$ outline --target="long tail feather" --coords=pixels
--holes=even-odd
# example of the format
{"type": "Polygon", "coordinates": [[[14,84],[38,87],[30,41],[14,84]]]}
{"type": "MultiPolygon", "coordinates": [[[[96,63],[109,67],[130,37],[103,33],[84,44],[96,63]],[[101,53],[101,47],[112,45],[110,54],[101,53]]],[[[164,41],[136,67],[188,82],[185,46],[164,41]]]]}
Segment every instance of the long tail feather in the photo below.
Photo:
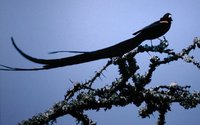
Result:
{"type": "Polygon", "coordinates": [[[82,51],[51,51],[53,52],[49,52],[48,54],[52,54],[61,53],[67,52],[68,53],[88,53],[90,52],[82,51]]]}
{"type": "Polygon", "coordinates": [[[48,69],[43,67],[39,68],[17,68],[4,65],[0,64],[1,67],[4,67],[2,68],[0,68],[0,70],[7,71],[36,71],[40,70],[44,70],[48,69]]]}
{"type": "Polygon", "coordinates": [[[22,50],[19,49],[15,43],[14,39],[13,38],[12,36],[11,39],[12,43],[15,48],[22,56],[30,61],[41,64],[48,64],[47,60],[48,61],[49,60],[35,58],[30,56],[22,51],[22,50]]]}
{"type": "Polygon", "coordinates": [[[13,38],[11,38],[12,43],[16,50],[25,58],[30,61],[35,62],[33,63],[43,64],[43,67],[41,68],[16,68],[3,65],[0,64],[1,67],[4,67],[0,69],[0,70],[11,71],[28,71],[45,70],[60,67],[77,64],[88,62],[92,61],[106,58],[110,58],[118,56],[121,56],[126,53],[137,47],[139,45],[145,40],[144,38],[138,35],[133,38],[123,41],[115,45],[102,49],[90,52],[72,51],[68,51],[66,52],[78,53],[82,53],[77,55],[63,58],[55,59],[41,59],[35,58],[27,54],[20,49],[19,48],[15,43],[13,38]]]}

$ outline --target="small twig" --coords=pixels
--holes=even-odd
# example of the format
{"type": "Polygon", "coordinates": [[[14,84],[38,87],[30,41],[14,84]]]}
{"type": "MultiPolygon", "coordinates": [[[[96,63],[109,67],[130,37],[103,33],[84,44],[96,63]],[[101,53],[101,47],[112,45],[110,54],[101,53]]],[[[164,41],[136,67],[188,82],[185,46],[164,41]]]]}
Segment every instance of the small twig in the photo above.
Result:
{"type": "Polygon", "coordinates": [[[118,58],[115,62],[119,69],[120,77],[116,79],[109,84],[100,88],[93,88],[91,87],[95,80],[101,76],[103,72],[106,68],[112,64],[112,61],[108,61],[106,65],[99,71],[89,80],[84,83],[78,83],[73,86],[70,90],[68,90],[63,101],[59,102],[47,111],[38,115],[34,116],[26,121],[23,121],[19,124],[28,125],[37,125],[46,124],[64,115],[71,115],[79,121],[84,124],[96,124],[83,112],[89,110],[94,110],[98,111],[102,108],[105,110],[111,109],[113,105],[122,107],[129,104],[133,104],[140,107],[143,102],[146,105],[139,110],[139,115],[143,118],[149,117],[154,112],[159,112],[158,125],[164,125],[166,121],[165,120],[165,114],[171,110],[170,107],[172,103],[178,103],[186,109],[190,108],[194,108],[200,104],[200,92],[190,92],[189,90],[190,86],[180,86],[176,83],[168,85],[162,85],[154,87],[149,89],[144,86],[150,83],[154,72],[159,66],[181,59],[188,63],[191,63],[199,68],[199,64],[192,56],[188,56],[192,49],[200,48],[200,40],[196,37],[193,44],[187,47],[180,52],[176,54],[172,49],[168,49],[168,41],[164,38],[159,45],[155,46],[140,46],[131,52],[123,56],[118,58]],[[136,61],[134,57],[137,54],[144,52],[155,52],[164,53],[169,56],[162,59],[154,55],[150,60],[149,68],[145,74],[145,75],[136,72],[139,68],[136,61]]]}

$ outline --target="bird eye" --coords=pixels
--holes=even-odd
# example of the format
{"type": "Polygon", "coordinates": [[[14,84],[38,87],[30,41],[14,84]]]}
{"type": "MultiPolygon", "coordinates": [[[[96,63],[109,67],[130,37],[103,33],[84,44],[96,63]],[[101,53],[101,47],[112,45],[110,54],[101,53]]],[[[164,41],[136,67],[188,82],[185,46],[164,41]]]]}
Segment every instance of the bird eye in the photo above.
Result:
{"type": "Polygon", "coordinates": [[[170,18],[173,16],[171,14],[167,16],[170,18]]]}

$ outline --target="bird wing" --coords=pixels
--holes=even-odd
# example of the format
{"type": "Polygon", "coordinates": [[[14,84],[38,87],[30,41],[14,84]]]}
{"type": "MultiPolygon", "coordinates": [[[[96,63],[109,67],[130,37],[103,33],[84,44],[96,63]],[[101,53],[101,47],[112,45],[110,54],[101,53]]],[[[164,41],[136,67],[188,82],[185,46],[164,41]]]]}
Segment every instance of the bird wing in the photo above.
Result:
{"type": "Polygon", "coordinates": [[[143,31],[146,31],[152,28],[153,27],[157,27],[160,21],[157,21],[145,27],[140,30],[133,33],[133,35],[137,35],[139,33],[143,31]]]}

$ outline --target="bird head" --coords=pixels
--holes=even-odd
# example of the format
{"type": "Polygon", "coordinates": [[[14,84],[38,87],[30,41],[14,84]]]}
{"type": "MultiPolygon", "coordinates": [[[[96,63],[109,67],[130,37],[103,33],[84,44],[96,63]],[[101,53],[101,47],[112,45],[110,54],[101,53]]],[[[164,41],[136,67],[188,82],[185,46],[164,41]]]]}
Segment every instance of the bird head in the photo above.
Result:
{"type": "Polygon", "coordinates": [[[172,20],[172,15],[170,13],[166,13],[161,19],[160,17],[160,21],[166,21],[170,22],[174,20],[172,20]]]}

